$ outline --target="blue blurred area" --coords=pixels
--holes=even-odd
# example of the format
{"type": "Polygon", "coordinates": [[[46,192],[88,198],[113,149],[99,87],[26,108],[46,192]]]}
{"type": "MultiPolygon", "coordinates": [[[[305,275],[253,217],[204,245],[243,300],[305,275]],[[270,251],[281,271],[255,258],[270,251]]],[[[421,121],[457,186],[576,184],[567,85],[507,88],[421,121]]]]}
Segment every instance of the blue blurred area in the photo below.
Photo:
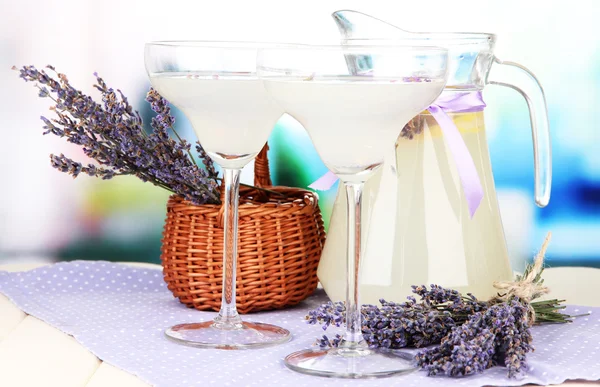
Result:
{"type": "MultiPolygon", "coordinates": [[[[547,263],[551,266],[587,266],[600,267],[600,148],[598,144],[600,127],[589,110],[593,101],[587,101],[580,96],[564,94],[548,94],[548,104],[552,146],[553,180],[551,201],[545,209],[535,208],[531,251],[535,249],[548,231],[553,231],[552,247],[548,254],[547,263]],[[572,98],[580,102],[579,111],[569,112],[567,107],[572,104],[572,98]]],[[[490,152],[497,189],[515,189],[526,193],[532,199],[534,177],[532,143],[527,108],[523,100],[511,94],[500,109],[497,132],[489,142],[490,152]]],[[[579,74],[580,79],[590,79],[583,87],[600,93],[600,60],[586,66],[587,74],[579,74]]]]}

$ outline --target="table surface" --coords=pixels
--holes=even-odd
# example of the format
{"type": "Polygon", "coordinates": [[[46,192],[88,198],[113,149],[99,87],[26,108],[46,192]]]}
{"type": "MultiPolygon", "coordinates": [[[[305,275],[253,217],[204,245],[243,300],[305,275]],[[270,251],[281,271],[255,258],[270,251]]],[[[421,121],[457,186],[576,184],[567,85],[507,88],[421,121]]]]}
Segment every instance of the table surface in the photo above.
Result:
{"type": "MultiPolygon", "coordinates": [[[[21,311],[4,296],[0,294],[0,386],[23,387],[36,386],[87,387],[140,387],[149,385],[132,375],[100,360],[77,342],[74,338],[54,328],[40,320],[21,311]]],[[[600,299],[597,295],[600,284],[600,269],[563,267],[546,269],[544,274],[545,282],[552,290],[554,294],[566,299],[572,304],[591,306],[600,306],[600,299]]],[[[0,270],[13,271],[22,271],[32,269],[43,265],[37,264],[0,265],[0,270]]],[[[570,381],[563,384],[570,387],[600,385],[600,382],[570,381]]],[[[159,265],[137,263],[127,263],[136,266],[155,268],[159,265]]]]}

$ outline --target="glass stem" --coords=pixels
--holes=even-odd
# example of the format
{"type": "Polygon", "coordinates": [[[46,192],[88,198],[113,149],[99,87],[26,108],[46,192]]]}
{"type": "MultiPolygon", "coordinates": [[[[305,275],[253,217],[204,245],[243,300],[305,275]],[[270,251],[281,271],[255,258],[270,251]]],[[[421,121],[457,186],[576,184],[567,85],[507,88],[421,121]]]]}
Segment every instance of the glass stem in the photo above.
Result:
{"type": "Polygon", "coordinates": [[[224,234],[223,257],[223,272],[222,301],[219,314],[214,321],[214,327],[221,329],[242,329],[242,322],[236,307],[236,278],[237,256],[238,224],[238,213],[239,191],[241,169],[235,169],[223,168],[224,174],[225,191],[224,212],[224,234]]]}
{"type": "Polygon", "coordinates": [[[361,306],[359,300],[359,277],[361,246],[361,201],[362,197],[363,183],[354,183],[346,182],[345,185],[347,197],[347,230],[348,234],[347,251],[347,260],[346,271],[347,277],[346,300],[346,330],[341,347],[348,349],[363,349],[367,347],[362,334],[361,311],[361,306]]]}

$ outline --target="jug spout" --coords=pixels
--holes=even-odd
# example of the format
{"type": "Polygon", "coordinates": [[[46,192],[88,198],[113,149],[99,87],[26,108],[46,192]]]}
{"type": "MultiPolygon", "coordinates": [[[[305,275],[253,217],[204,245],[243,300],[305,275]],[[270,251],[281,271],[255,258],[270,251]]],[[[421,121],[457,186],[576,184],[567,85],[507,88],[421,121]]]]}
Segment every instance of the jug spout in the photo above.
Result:
{"type": "Polygon", "coordinates": [[[331,14],[338,28],[343,39],[391,39],[404,37],[408,37],[411,33],[401,29],[380,19],[374,17],[361,12],[350,10],[340,10],[331,14]]]}
{"type": "Polygon", "coordinates": [[[451,89],[472,90],[480,90],[484,87],[486,77],[492,63],[492,52],[496,37],[492,34],[478,33],[445,33],[413,32],[404,30],[385,21],[358,11],[346,10],[341,10],[332,13],[332,17],[339,30],[342,40],[342,44],[377,44],[375,40],[409,40],[416,45],[423,46],[442,46],[448,49],[449,55],[449,62],[448,67],[449,75],[446,87],[451,89]]]}

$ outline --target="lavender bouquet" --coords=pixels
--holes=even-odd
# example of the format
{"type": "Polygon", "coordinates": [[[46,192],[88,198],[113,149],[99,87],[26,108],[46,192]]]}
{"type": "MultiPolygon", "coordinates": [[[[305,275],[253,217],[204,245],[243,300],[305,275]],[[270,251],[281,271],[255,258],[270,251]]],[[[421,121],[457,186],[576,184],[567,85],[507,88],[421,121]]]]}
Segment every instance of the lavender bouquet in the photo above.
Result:
{"type": "MultiPolygon", "coordinates": [[[[499,295],[488,301],[481,301],[471,294],[463,295],[457,291],[436,285],[426,286],[413,286],[413,293],[420,298],[418,302],[414,296],[409,296],[407,302],[397,303],[380,300],[381,306],[362,305],[362,329],[363,337],[370,347],[397,349],[409,347],[424,348],[416,356],[417,365],[430,375],[465,376],[477,373],[496,365],[504,365],[508,370],[508,377],[516,377],[527,370],[526,354],[533,350],[530,327],[534,324],[547,323],[563,323],[572,321],[573,316],[560,313],[562,300],[532,301],[550,291],[543,284],[542,274],[544,256],[550,237],[550,233],[533,263],[528,266],[525,272],[514,281],[493,284],[500,290],[499,295]]],[[[341,302],[329,302],[308,313],[306,319],[309,324],[321,324],[325,331],[331,325],[339,327],[345,324],[345,305],[341,302]]],[[[322,347],[337,347],[343,339],[339,334],[330,338],[324,335],[316,343],[322,347]]]]}
{"type": "Polygon", "coordinates": [[[45,67],[52,75],[45,70],[39,70],[32,66],[25,66],[18,70],[21,78],[28,82],[34,82],[40,97],[52,99],[54,105],[50,108],[57,117],[50,119],[42,116],[44,134],[54,134],[82,147],[84,154],[98,164],[82,164],[63,155],[50,155],[50,162],[53,167],[76,178],[81,173],[106,180],[121,175],[131,175],[181,196],[195,204],[220,203],[219,178],[213,163],[199,143],[194,144],[205,168],[198,167],[191,152],[191,144],[179,136],[173,127],[175,121],[167,101],[151,88],[146,99],[156,115],[151,122],[152,133],[146,133],[139,113],[133,109],[121,91],[112,89],[95,73],[96,81],[95,88],[101,93],[102,103],[97,102],[91,97],[74,88],[64,74],[57,72],[51,65],[45,67]],[[170,138],[169,131],[173,132],[177,140],[170,138]]]}

